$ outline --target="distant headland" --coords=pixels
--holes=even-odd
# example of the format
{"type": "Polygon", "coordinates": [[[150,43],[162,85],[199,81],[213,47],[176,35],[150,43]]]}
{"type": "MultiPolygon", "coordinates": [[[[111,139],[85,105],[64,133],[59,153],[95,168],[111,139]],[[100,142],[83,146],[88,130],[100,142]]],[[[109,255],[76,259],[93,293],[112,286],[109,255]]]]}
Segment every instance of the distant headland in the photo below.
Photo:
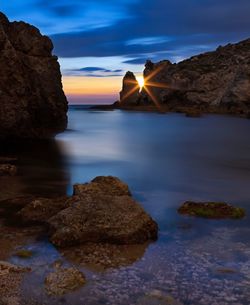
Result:
{"type": "Polygon", "coordinates": [[[246,117],[250,117],[250,38],[235,44],[229,44],[225,46],[220,46],[214,51],[195,56],[176,64],[166,60],[155,63],[148,60],[145,65],[145,69],[143,73],[144,79],[144,86],[140,91],[140,85],[132,72],[127,72],[123,79],[122,90],[120,93],[120,100],[111,105],[94,107],[105,109],[117,109],[169,112],[183,112],[191,116],[198,116],[202,113],[213,113],[232,114],[246,117]]]}

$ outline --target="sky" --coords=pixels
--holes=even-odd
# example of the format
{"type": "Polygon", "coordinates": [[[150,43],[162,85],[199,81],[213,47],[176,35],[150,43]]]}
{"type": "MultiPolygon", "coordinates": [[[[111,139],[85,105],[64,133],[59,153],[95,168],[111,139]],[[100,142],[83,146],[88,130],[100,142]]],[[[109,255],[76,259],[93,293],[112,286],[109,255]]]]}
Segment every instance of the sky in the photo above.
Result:
{"type": "Polygon", "coordinates": [[[111,103],[118,99],[118,95],[121,88],[123,75],[129,70],[141,76],[147,59],[154,61],[166,59],[177,62],[196,54],[215,49],[219,45],[236,42],[250,37],[250,0],[8,0],[0,0],[0,10],[6,14],[11,21],[22,20],[32,24],[39,28],[42,34],[47,35],[51,38],[54,44],[54,52],[59,58],[63,79],[64,90],[71,104],[111,103]]]}

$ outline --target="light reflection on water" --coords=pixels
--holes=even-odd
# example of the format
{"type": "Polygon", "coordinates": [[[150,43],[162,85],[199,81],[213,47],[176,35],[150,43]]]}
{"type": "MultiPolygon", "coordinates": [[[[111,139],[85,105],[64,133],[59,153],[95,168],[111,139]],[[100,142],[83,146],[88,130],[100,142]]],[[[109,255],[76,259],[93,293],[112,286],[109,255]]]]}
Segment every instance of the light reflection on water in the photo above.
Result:
{"type": "MultiPolygon", "coordinates": [[[[83,289],[59,299],[48,298],[44,290],[37,288],[43,286],[44,276],[51,268],[51,263],[62,256],[46,239],[26,246],[37,253],[32,261],[25,262],[13,257],[13,262],[23,264],[33,264],[36,271],[26,281],[26,295],[40,301],[44,304],[57,305],[62,303],[78,305],[119,304],[153,305],[158,300],[144,299],[145,294],[155,289],[161,290],[179,300],[185,305],[238,304],[247,305],[250,297],[249,285],[250,281],[250,201],[250,120],[220,116],[205,116],[201,118],[189,118],[176,114],[162,115],[154,113],[124,112],[119,111],[105,112],[71,108],[69,112],[69,126],[67,131],[57,137],[56,142],[60,149],[50,159],[54,160],[57,155],[61,163],[53,169],[52,161],[44,162],[42,155],[47,151],[46,145],[37,153],[27,156],[23,165],[24,173],[27,164],[32,165],[31,177],[25,182],[31,187],[36,172],[35,184],[40,183],[40,188],[34,189],[37,194],[50,193],[64,193],[67,183],[67,193],[72,194],[72,184],[87,182],[99,175],[115,175],[128,183],[133,195],[155,219],[160,227],[159,240],[140,253],[134,263],[123,268],[97,273],[86,267],[81,266],[87,277],[88,283],[83,289]],[[224,201],[247,208],[247,217],[242,220],[207,220],[179,216],[176,211],[180,204],[187,200],[215,200],[224,201]],[[216,270],[223,267],[236,269],[236,274],[219,274],[216,270]],[[51,183],[47,186],[46,175],[50,177],[51,183]]],[[[78,258],[74,261],[72,253],[70,262],[78,266],[78,258]]]]}
{"type": "Polygon", "coordinates": [[[163,115],[152,113],[143,113],[115,111],[105,112],[82,110],[71,109],[69,120],[69,130],[57,137],[65,155],[70,181],[68,192],[71,193],[71,184],[86,182],[98,175],[112,175],[117,176],[128,183],[134,195],[159,222],[165,225],[175,217],[175,209],[181,202],[189,199],[198,200],[210,200],[227,201],[237,205],[242,205],[248,209],[250,194],[250,143],[249,139],[250,121],[237,118],[218,116],[210,116],[202,118],[188,118],[177,114],[163,115]]]}

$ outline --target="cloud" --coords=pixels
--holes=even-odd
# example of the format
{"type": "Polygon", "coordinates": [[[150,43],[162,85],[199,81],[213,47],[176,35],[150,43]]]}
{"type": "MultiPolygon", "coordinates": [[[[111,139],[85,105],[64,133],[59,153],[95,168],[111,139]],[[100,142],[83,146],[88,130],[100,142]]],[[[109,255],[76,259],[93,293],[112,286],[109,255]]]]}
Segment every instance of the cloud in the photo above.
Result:
{"type": "Polygon", "coordinates": [[[116,69],[114,70],[108,69],[101,67],[83,67],[85,68],[75,69],[68,69],[64,70],[64,75],[71,76],[79,76],[98,77],[106,77],[121,76],[124,71],[121,69],[116,69]]]}
{"type": "MultiPolygon", "coordinates": [[[[150,54],[158,52],[165,52],[171,54],[169,59],[182,58],[187,57],[206,50],[211,50],[220,44],[225,44],[229,42],[235,42],[250,36],[250,20],[249,16],[250,6],[249,0],[222,0],[218,1],[212,0],[205,0],[201,2],[196,0],[174,0],[145,0],[137,4],[128,3],[127,6],[128,15],[137,17],[124,20],[119,20],[114,24],[109,26],[82,32],[69,32],[51,36],[55,45],[55,52],[62,57],[77,57],[94,56],[98,57],[109,56],[122,56],[146,54],[150,54]]],[[[138,59],[133,59],[137,63],[142,62],[138,59]]]]}
{"type": "MultiPolygon", "coordinates": [[[[22,19],[39,27],[43,33],[49,34],[53,41],[55,48],[54,52],[61,58],[93,58],[92,65],[99,67],[98,58],[120,57],[122,61],[108,71],[77,71],[73,69],[72,73],[80,73],[104,75],[121,73],[115,68],[133,65],[142,65],[147,58],[155,61],[166,59],[177,61],[201,52],[212,50],[220,44],[225,44],[229,42],[235,42],[250,36],[250,0],[205,0],[201,1],[195,0],[78,0],[16,0],[14,1],[2,1],[1,8],[12,19],[22,19]]],[[[64,68],[65,73],[70,73],[64,68]]]]}

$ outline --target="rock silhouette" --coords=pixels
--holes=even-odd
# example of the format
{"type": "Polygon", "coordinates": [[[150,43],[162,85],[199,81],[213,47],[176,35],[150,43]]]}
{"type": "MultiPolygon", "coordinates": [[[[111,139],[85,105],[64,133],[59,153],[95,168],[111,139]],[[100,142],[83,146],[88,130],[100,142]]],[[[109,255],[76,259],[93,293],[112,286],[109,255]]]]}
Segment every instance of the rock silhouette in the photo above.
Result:
{"type": "Polygon", "coordinates": [[[140,88],[135,76],[132,72],[128,71],[125,75],[123,79],[123,85],[122,90],[120,93],[120,98],[121,104],[125,105],[129,104],[134,105],[132,104],[137,104],[140,94],[139,95],[140,89],[140,88]]]}
{"type": "MultiPolygon", "coordinates": [[[[141,94],[136,96],[129,94],[130,88],[123,85],[121,100],[119,107],[126,107],[130,105],[137,104],[141,106],[154,105],[158,103],[168,111],[177,111],[182,110],[186,112],[191,109],[196,109],[202,112],[215,112],[239,114],[249,116],[250,110],[250,38],[236,44],[229,44],[223,47],[218,47],[216,51],[194,56],[177,64],[172,64],[170,61],[166,60],[155,63],[147,61],[145,66],[144,75],[146,90],[142,90],[141,94]],[[128,96],[125,102],[123,96],[128,96]]],[[[124,81],[128,78],[126,75],[124,81]]]]}
{"type": "Polygon", "coordinates": [[[7,18],[4,14],[0,13],[0,108],[0,138],[43,138],[51,136],[66,129],[67,123],[67,101],[62,88],[60,68],[56,56],[52,55],[53,44],[49,38],[41,35],[38,29],[24,22],[9,22],[7,18]]]}

